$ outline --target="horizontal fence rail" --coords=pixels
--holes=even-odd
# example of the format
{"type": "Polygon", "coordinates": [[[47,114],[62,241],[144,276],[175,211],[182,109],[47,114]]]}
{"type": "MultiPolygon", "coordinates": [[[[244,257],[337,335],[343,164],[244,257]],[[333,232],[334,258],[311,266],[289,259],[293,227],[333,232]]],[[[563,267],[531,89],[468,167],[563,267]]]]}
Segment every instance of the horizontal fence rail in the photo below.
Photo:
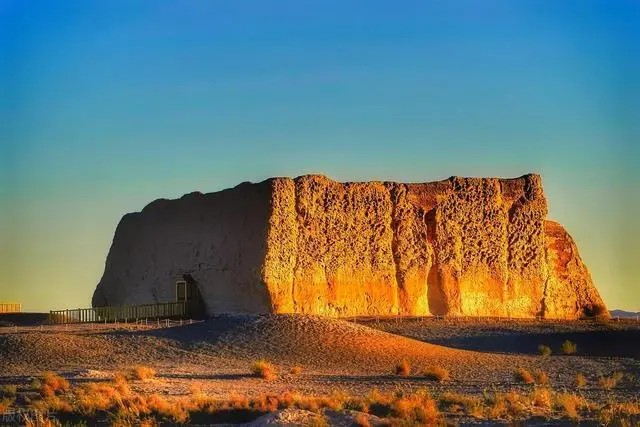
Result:
{"type": "Polygon", "coordinates": [[[23,310],[21,304],[17,303],[0,303],[0,313],[19,313],[23,310]]]}
{"type": "Polygon", "coordinates": [[[164,303],[124,306],[102,307],[83,309],[57,310],[50,311],[49,317],[50,323],[56,324],[79,323],[106,322],[121,322],[135,321],[139,319],[154,319],[180,317],[186,317],[188,314],[188,305],[184,302],[170,302],[164,303]]]}

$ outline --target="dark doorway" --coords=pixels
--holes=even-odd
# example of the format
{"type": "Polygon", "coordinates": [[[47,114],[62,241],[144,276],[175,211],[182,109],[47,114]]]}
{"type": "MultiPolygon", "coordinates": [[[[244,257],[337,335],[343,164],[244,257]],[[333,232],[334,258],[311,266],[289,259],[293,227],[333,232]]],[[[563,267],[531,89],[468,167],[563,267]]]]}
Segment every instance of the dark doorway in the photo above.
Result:
{"type": "Polygon", "coordinates": [[[206,310],[204,302],[198,286],[198,282],[189,274],[185,274],[182,276],[183,280],[176,281],[176,301],[181,302],[185,302],[187,305],[187,312],[189,316],[195,319],[202,319],[206,318],[206,310]]]}

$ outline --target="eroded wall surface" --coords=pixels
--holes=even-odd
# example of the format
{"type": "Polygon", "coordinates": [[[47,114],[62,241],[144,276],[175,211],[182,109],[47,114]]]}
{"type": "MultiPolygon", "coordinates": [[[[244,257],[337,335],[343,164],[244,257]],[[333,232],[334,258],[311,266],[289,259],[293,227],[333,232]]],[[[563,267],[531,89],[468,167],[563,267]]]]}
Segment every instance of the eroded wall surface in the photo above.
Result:
{"type": "Polygon", "coordinates": [[[186,195],[179,200],[156,200],[139,213],[126,215],[117,228],[103,276],[94,294],[93,305],[133,304],[175,300],[175,279],[189,273],[197,282],[209,314],[224,312],[253,312],[304,313],[337,316],[376,315],[452,315],[572,318],[604,312],[604,306],[572,239],[561,226],[546,220],[547,207],[539,175],[528,175],[514,179],[476,178],[454,178],[432,183],[407,184],[386,182],[340,183],[323,176],[312,175],[295,178],[274,178],[258,184],[245,184],[219,193],[186,195]]]}
{"type": "Polygon", "coordinates": [[[439,182],[415,184],[373,182],[363,183],[339,183],[322,176],[312,175],[293,179],[279,178],[273,181],[273,199],[263,280],[273,299],[275,312],[309,313],[336,316],[445,314],[450,315],[573,318],[599,310],[593,307],[604,307],[572,240],[566,232],[552,232],[547,240],[547,206],[539,175],[528,175],[514,179],[476,178],[453,178],[439,182]],[[571,249],[571,262],[558,266],[557,258],[565,253],[559,247],[571,249]]]}

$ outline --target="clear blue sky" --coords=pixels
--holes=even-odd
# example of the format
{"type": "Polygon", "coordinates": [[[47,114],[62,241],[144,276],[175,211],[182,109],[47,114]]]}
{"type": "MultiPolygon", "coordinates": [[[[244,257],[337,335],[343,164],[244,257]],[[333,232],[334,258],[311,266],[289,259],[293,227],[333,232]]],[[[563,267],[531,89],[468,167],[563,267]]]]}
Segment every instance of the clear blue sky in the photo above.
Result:
{"type": "Polygon", "coordinates": [[[550,204],[550,217],[564,224],[575,238],[606,302],[613,308],[640,310],[640,276],[637,267],[640,250],[640,173],[636,164],[640,156],[640,2],[636,1],[360,1],[56,1],[0,0],[0,300],[22,301],[27,311],[89,305],[119,218],[158,197],[176,197],[195,190],[206,192],[268,177],[323,173],[339,180],[431,181],[454,175],[483,176],[516,176],[529,172],[541,173],[550,204]]]}

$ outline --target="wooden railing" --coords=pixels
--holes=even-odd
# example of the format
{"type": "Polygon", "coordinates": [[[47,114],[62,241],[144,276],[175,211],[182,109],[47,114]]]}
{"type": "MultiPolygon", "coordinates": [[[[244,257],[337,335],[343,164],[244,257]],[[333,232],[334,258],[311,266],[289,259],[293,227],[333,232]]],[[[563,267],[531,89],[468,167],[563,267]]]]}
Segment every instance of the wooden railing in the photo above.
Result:
{"type": "Polygon", "coordinates": [[[84,309],[56,310],[50,311],[49,317],[50,323],[56,324],[77,323],[106,322],[133,322],[138,320],[147,319],[174,318],[176,317],[185,318],[189,315],[189,307],[187,303],[183,302],[169,302],[163,303],[123,306],[99,307],[84,309]]]}
{"type": "Polygon", "coordinates": [[[22,308],[21,304],[17,303],[0,303],[0,313],[20,313],[22,308]]]}

